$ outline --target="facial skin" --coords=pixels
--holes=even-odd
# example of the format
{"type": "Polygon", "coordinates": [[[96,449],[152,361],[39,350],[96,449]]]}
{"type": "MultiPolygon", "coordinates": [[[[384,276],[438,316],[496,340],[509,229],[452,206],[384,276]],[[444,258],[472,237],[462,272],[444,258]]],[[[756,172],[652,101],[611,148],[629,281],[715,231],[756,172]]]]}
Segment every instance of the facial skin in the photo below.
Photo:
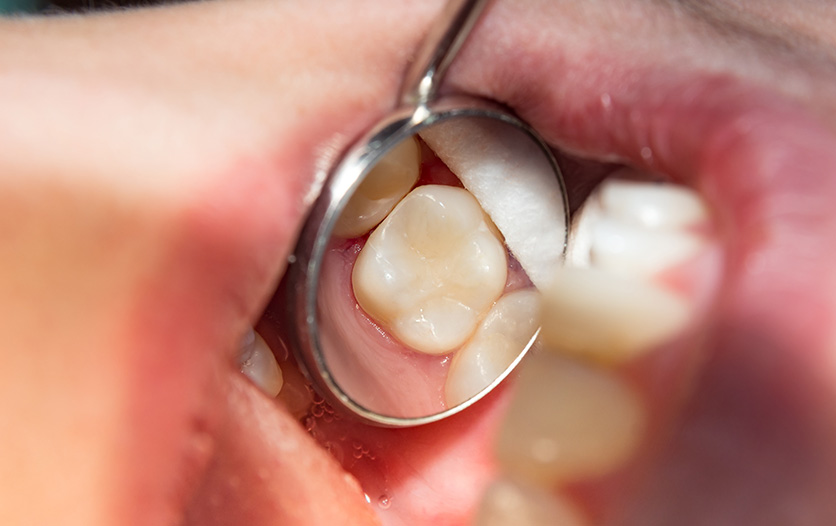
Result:
{"type": "MultiPolygon", "coordinates": [[[[246,382],[233,365],[240,334],[255,323],[276,289],[318,175],[356,137],[393,107],[403,73],[442,2],[275,2],[211,2],[99,15],[3,20],[0,25],[0,333],[4,343],[0,371],[0,521],[4,524],[375,524],[362,492],[288,414],[246,382]]],[[[648,483],[624,513],[623,523],[664,524],[665,508],[676,502],[682,523],[827,524],[836,516],[829,492],[836,475],[836,418],[826,401],[836,390],[832,241],[836,232],[836,94],[836,13],[824,2],[762,2],[744,9],[734,2],[499,2],[492,6],[449,72],[444,92],[465,92],[505,103],[563,152],[663,171],[698,189],[716,212],[725,248],[724,287],[704,333],[699,375],[695,373],[648,483]],[[743,457],[750,468],[723,473],[724,461],[743,457]]],[[[436,453],[468,444],[476,481],[496,475],[488,462],[491,432],[506,400],[503,390],[475,411],[438,426],[373,436],[409,451],[416,479],[429,474],[436,453]]],[[[477,486],[452,505],[431,493],[421,497],[430,508],[443,510],[448,524],[463,524],[479,493],[477,486]]],[[[404,505],[403,524],[433,523],[428,512],[404,505]]],[[[364,482],[393,475],[383,471],[356,475],[364,482]]]]}

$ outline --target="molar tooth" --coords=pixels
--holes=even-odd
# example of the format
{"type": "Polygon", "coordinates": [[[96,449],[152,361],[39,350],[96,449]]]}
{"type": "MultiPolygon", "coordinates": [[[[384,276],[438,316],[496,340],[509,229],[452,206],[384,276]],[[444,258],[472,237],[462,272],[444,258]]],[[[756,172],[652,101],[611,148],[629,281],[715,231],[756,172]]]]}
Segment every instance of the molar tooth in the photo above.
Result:
{"type": "Polygon", "coordinates": [[[485,492],[476,516],[475,526],[583,526],[589,524],[565,497],[554,496],[540,489],[507,479],[500,479],[492,483],[485,492]]]}
{"type": "Polygon", "coordinates": [[[542,353],[530,356],[523,365],[514,397],[500,430],[496,447],[498,458],[505,471],[511,475],[548,488],[559,482],[575,481],[605,475],[619,468],[636,452],[644,432],[646,417],[642,404],[633,390],[607,369],[598,369],[551,354],[542,353]]]}
{"type": "Polygon", "coordinates": [[[272,397],[276,397],[282,389],[283,383],[283,374],[272,351],[260,335],[253,330],[249,330],[242,341],[239,359],[240,371],[265,393],[272,397]]]}
{"type": "Polygon", "coordinates": [[[543,292],[541,340],[545,346],[557,352],[577,355],[604,363],[621,362],[635,358],[668,340],[684,329],[689,320],[690,310],[685,300],[652,283],[593,268],[566,268],[558,270],[549,288],[543,292]]]}
{"type": "Polygon", "coordinates": [[[403,199],[372,234],[358,256],[352,272],[352,283],[358,304],[396,338],[415,349],[429,354],[441,354],[451,351],[466,341],[476,328],[478,321],[502,293],[507,276],[507,261],[504,247],[486,222],[482,209],[473,196],[461,188],[433,185],[427,185],[415,189],[403,199]]]}
{"type": "Polygon", "coordinates": [[[480,392],[501,375],[519,355],[537,331],[539,319],[539,294],[530,288],[509,293],[500,298],[485,317],[470,340],[457,352],[452,362],[445,385],[445,399],[448,407],[452,407],[465,401],[480,392]]]}
{"type": "Polygon", "coordinates": [[[367,175],[350,199],[334,227],[334,235],[345,238],[359,237],[367,233],[379,223],[411,189],[419,178],[420,162],[420,147],[416,138],[410,137],[396,146],[381,159],[367,175]]]}

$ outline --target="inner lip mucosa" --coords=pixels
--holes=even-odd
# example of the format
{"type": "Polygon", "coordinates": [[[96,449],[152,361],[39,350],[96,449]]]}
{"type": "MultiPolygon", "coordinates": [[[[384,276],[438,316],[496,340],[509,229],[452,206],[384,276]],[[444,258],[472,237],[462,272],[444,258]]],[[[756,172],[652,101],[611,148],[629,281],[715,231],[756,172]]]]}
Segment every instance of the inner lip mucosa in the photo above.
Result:
{"type": "MultiPolygon", "coordinates": [[[[331,373],[341,389],[363,407],[385,415],[405,418],[426,416],[443,412],[470,396],[452,394],[448,385],[451,366],[462,349],[472,341],[478,326],[498,299],[516,291],[536,289],[527,274],[505,244],[502,236],[486,215],[482,212],[503,253],[505,278],[489,307],[475,314],[476,321],[463,343],[434,349],[430,352],[419,350],[394,334],[391,329],[393,321],[369,314],[358,301],[353,274],[358,257],[379,225],[362,234],[347,237],[333,236],[324,259],[319,297],[320,337],[324,355],[331,373]]],[[[419,154],[417,180],[406,190],[431,189],[440,186],[466,192],[461,181],[424,141],[416,136],[408,140],[417,142],[419,154]]],[[[451,261],[456,257],[456,252],[448,255],[451,261]]],[[[514,354],[522,352],[526,346],[521,346],[514,354]]],[[[419,254],[418,260],[427,259],[419,254]]],[[[431,234],[433,226],[427,226],[431,234]]],[[[437,283],[428,286],[441,286],[437,283]]]]}

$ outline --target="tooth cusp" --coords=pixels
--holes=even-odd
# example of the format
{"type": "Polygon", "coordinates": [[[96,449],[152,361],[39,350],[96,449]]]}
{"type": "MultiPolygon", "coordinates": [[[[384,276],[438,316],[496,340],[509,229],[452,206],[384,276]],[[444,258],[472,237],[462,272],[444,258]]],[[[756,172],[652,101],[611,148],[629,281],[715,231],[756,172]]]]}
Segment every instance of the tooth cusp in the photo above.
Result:
{"type": "Polygon", "coordinates": [[[415,189],[406,196],[374,231],[359,254],[352,272],[352,284],[357,301],[364,311],[402,342],[419,351],[432,354],[447,353],[464,343],[474,331],[479,320],[501,294],[507,278],[507,262],[504,246],[486,221],[478,203],[465,189],[427,184],[415,189]]]}
{"type": "Polygon", "coordinates": [[[653,229],[679,230],[702,223],[708,219],[707,207],[697,193],[687,187],[671,184],[645,182],[611,178],[603,183],[599,193],[602,206],[614,216],[622,220],[653,229]]]}

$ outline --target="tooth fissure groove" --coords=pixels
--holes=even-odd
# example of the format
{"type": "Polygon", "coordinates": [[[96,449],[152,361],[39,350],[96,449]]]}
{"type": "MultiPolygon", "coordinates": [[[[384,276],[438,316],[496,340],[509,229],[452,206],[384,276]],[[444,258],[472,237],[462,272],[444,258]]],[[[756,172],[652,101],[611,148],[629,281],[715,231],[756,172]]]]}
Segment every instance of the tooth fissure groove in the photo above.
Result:
{"type": "Polygon", "coordinates": [[[372,233],[357,258],[352,274],[352,281],[357,302],[367,314],[380,323],[402,342],[419,351],[434,354],[446,353],[461,345],[470,337],[480,319],[502,293],[507,277],[507,262],[504,246],[488,222],[478,202],[467,191],[460,188],[437,185],[426,185],[415,189],[405,197],[372,233]]]}

